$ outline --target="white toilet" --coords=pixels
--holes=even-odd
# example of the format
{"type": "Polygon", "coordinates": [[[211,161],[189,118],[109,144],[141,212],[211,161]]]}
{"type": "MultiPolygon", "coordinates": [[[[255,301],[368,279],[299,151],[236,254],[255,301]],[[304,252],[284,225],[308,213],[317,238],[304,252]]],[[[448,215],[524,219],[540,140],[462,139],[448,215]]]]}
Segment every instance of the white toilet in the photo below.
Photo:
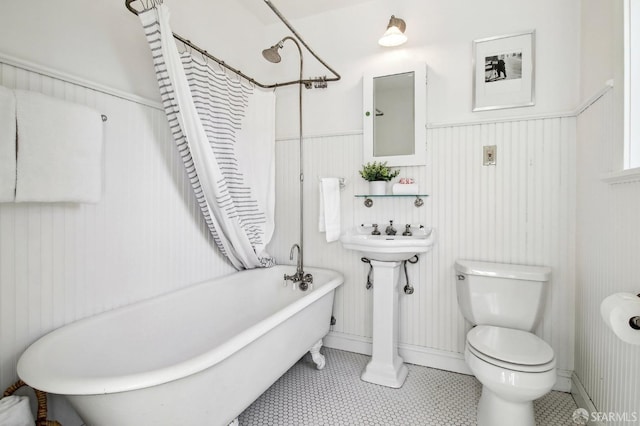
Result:
{"type": "Polygon", "coordinates": [[[550,268],[544,267],[459,260],[454,263],[457,276],[457,295],[459,307],[464,317],[476,326],[467,333],[465,352],[465,361],[475,376],[483,386],[477,414],[477,426],[535,426],[533,401],[549,392],[555,383],[556,377],[554,352],[547,343],[532,333],[544,309],[545,291],[550,274],[550,268]]]}

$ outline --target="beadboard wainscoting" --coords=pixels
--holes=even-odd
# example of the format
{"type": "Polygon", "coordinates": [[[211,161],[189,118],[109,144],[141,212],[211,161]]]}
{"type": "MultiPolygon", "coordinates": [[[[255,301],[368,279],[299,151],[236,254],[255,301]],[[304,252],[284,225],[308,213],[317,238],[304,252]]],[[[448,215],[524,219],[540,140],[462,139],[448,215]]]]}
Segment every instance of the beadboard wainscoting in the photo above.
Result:
{"type": "MultiPolygon", "coordinates": [[[[400,352],[407,362],[468,373],[463,357],[465,338],[469,326],[458,311],[453,264],[457,258],[551,266],[552,270],[544,318],[535,332],[554,347],[558,370],[557,390],[569,391],[573,367],[574,335],[574,269],[573,244],[575,233],[575,117],[571,115],[494,122],[429,127],[427,138],[427,165],[423,167],[401,167],[400,177],[413,177],[420,186],[420,192],[428,194],[423,207],[415,208],[412,198],[375,199],[370,209],[354,194],[366,194],[366,182],[357,174],[363,161],[361,132],[305,138],[305,263],[335,269],[345,274],[345,284],[338,290],[333,311],[337,321],[326,341],[327,346],[370,354],[372,314],[372,292],[365,288],[368,268],[357,253],[343,249],[340,242],[327,243],[318,229],[318,189],[320,177],[341,177],[346,179],[346,187],[341,194],[343,230],[360,223],[377,223],[385,226],[391,219],[398,230],[408,223],[435,227],[436,243],[432,252],[422,255],[418,264],[408,266],[409,281],[415,288],[414,294],[400,296],[400,352]],[[497,145],[497,166],[482,166],[483,145],[497,145]]],[[[280,262],[289,264],[289,249],[298,239],[298,139],[280,139],[276,149],[277,172],[276,235],[269,248],[280,262]]],[[[402,287],[405,279],[401,273],[402,287]]]]}
{"type": "Polygon", "coordinates": [[[116,92],[110,93],[103,88],[94,88],[69,76],[47,75],[49,71],[0,60],[0,84],[7,87],[30,90],[92,107],[109,118],[104,124],[103,183],[102,200],[97,204],[57,203],[0,203],[0,388],[4,389],[16,380],[16,362],[23,350],[38,337],[66,323],[233,271],[217,249],[205,225],[169,130],[166,118],[160,107],[116,92]]]}
{"type": "Polygon", "coordinates": [[[614,135],[614,92],[610,91],[579,115],[577,122],[578,142],[577,151],[578,177],[577,182],[576,305],[576,338],[575,379],[577,387],[588,404],[591,411],[614,413],[620,416],[615,424],[640,424],[640,347],[625,343],[618,339],[602,320],[600,313],[600,303],[610,294],[621,292],[640,293],[640,264],[638,255],[640,250],[640,182],[635,182],[611,185],[601,180],[602,174],[609,172],[612,162],[611,153],[617,151],[615,145],[618,141],[614,135]]]}

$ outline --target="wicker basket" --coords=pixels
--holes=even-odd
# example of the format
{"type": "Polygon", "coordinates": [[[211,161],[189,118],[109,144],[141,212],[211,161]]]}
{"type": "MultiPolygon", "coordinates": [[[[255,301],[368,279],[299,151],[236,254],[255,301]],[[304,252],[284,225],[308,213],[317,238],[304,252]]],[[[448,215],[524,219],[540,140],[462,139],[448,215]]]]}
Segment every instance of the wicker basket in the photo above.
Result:
{"type": "MultiPolygon", "coordinates": [[[[37,413],[35,424],[37,426],[62,426],[59,422],[55,421],[47,420],[47,393],[34,388],[31,388],[34,390],[37,400],[38,404],[37,413]]],[[[21,380],[19,380],[4,391],[3,398],[14,394],[16,390],[24,386],[30,387],[26,383],[21,380]]]]}

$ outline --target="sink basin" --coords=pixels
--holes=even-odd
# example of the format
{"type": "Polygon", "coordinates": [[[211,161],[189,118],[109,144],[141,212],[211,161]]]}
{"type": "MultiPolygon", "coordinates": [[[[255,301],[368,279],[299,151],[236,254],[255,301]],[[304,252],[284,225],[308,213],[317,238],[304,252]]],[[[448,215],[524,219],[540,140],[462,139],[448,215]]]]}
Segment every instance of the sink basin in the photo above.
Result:
{"type": "Polygon", "coordinates": [[[341,242],[346,249],[355,250],[359,252],[364,256],[372,260],[383,261],[402,261],[407,260],[420,253],[424,253],[429,251],[433,245],[434,241],[434,233],[432,228],[411,228],[412,236],[403,236],[401,232],[393,236],[383,234],[379,235],[371,235],[372,227],[363,226],[359,226],[345,232],[341,237],[341,242]]]}

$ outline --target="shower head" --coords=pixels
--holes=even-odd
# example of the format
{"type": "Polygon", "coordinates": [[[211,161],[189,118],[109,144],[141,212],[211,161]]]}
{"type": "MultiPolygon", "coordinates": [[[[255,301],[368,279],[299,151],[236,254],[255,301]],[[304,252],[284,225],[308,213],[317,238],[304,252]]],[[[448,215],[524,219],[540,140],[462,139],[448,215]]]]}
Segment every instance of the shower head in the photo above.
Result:
{"type": "Polygon", "coordinates": [[[280,42],[275,45],[274,45],[269,48],[263,50],[262,53],[263,57],[270,62],[274,63],[278,63],[281,61],[281,57],[278,51],[282,46],[282,42],[280,42]]]}

